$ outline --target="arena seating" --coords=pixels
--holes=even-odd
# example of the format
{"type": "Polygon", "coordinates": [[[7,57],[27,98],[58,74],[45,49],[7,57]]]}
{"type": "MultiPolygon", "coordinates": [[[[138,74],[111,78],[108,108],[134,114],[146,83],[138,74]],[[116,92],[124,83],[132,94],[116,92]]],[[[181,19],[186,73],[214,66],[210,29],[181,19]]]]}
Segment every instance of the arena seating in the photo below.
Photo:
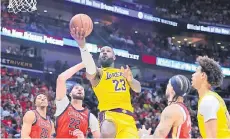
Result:
{"type": "MultiPolygon", "coordinates": [[[[22,122],[22,118],[26,111],[33,109],[34,107],[32,103],[35,95],[39,93],[45,92],[49,94],[49,101],[48,114],[54,121],[55,106],[54,101],[55,97],[54,86],[50,84],[47,84],[45,80],[43,81],[39,78],[28,72],[9,68],[2,67],[1,70],[1,113],[2,133],[2,137],[18,137],[20,133],[20,127],[22,122]]],[[[160,114],[166,105],[166,101],[164,100],[164,96],[165,84],[163,84],[159,87],[153,86],[149,86],[148,88],[142,89],[142,93],[138,94],[132,92],[132,103],[135,109],[135,117],[138,128],[139,127],[144,124],[148,127],[150,127],[154,130],[159,122],[160,114]]],[[[89,108],[97,116],[97,100],[93,92],[88,83],[89,83],[85,78],[84,72],[79,72],[78,76],[80,80],[78,82],[82,84],[87,92],[85,98],[85,106],[89,108]]],[[[197,98],[189,97],[186,102],[190,107],[190,114],[191,112],[193,122],[192,137],[199,137],[199,135],[196,118],[196,110],[197,98]]],[[[229,98],[229,93],[223,96],[229,98]]],[[[229,90],[225,90],[225,92],[229,92],[229,90]]],[[[54,73],[53,76],[57,76],[54,73]]],[[[228,102],[227,105],[230,105],[228,102]]]]}
{"type": "MultiPolygon", "coordinates": [[[[20,131],[22,123],[22,118],[26,111],[34,108],[32,103],[35,95],[44,92],[49,93],[49,101],[48,114],[54,121],[55,106],[54,102],[55,96],[55,84],[54,84],[58,74],[67,68],[61,69],[52,74],[52,81],[47,81],[43,74],[36,76],[34,74],[27,71],[22,71],[17,69],[1,67],[1,122],[2,126],[1,131],[2,138],[20,138],[20,131]]],[[[230,67],[230,53],[218,49],[217,55],[213,55],[215,50],[210,50],[203,44],[201,44],[195,48],[191,45],[186,43],[182,43],[181,46],[169,43],[168,39],[172,36],[164,36],[159,33],[153,32],[137,32],[133,31],[128,33],[121,29],[116,28],[123,28],[114,24],[109,25],[101,25],[99,26],[95,26],[95,28],[98,32],[103,31],[103,33],[98,34],[94,31],[87,41],[98,44],[107,44],[107,40],[115,48],[127,50],[133,53],[141,54],[141,53],[193,63],[198,55],[207,55],[214,58],[220,62],[223,66],[230,67]]],[[[156,11],[157,11],[159,15],[170,18],[196,20],[224,24],[230,24],[229,5],[222,5],[217,3],[217,0],[212,0],[212,3],[208,3],[208,0],[202,1],[203,0],[194,1],[190,0],[180,4],[175,0],[171,5],[167,7],[158,2],[156,11]],[[223,13],[216,12],[215,7],[220,11],[223,11],[223,13]],[[204,6],[204,4],[208,4],[209,6],[204,6]]],[[[135,111],[135,118],[137,126],[139,127],[144,124],[154,130],[159,122],[161,112],[167,106],[164,96],[166,83],[159,86],[154,85],[153,81],[148,81],[144,79],[141,83],[144,87],[140,94],[132,93],[132,101],[135,111]]],[[[30,14],[26,13],[19,13],[18,15],[10,14],[6,11],[6,6],[3,2],[1,6],[2,16],[1,21],[1,26],[17,29],[26,30],[58,37],[71,38],[68,28],[68,22],[52,18],[39,15],[39,13],[30,14]]],[[[89,108],[96,116],[98,112],[97,105],[97,100],[88,82],[85,77],[84,71],[77,74],[78,78],[77,82],[82,84],[87,92],[85,98],[85,106],[89,108]]],[[[200,137],[196,119],[197,99],[194,95],[193,91],[186,101],[186,104],[190,106],[190,111],[192,118],[192,137],[196,138],[200,137]]],[[[230,98],[230,84],[228,88],[219,88],[220,95],[226,98],[230,98]]],[[[22,52],[18,50],[11,50],[11,48],[7,48],[5,52],[9,51],[9,54],[18,55],[22,52]]],[[[226,103],[230,112],[230,104],[228,100],[226,103]]],[[[142,10],[140,6],[138,10],[142,10]]]]}
{"type": "MultiPolygon", "coordinates": [[[[91,35],[87,38],[88,42],[101,45],[112,45],[112,47],[121,49],[128,50],[133,53],[137,53],[138,54],[143,53],[156,56],[182,61],[193,63],[198,55],[207,55],[211,57],[220,62],[222,66],[229,67],[230,65],[230,53],[222,49],[218,46],[219,50],[211,49],[204,44],[200,44],[195,47],[187,42],[182,42],[180,45],[176,44],[172,44],[169,40],[170,36],[167,37],[156,32],[141,32],[137,33],[134,31],[127,31],[122,28],[122,26],[117,26],[116,24],[106,25],[101,24],[100,26],[95,26],[94,31],[91,35]]],[[[37,13],[33,14],[25,14],[21,13],[16,16],[14,14],[10,14],[2,9],[2,26],[17,29],[21,29],[58,37],[64,38],[71,38],[68,28],[68,22],[48,17],[41,16],[37,13]],[[39,18],[39,20],[37,21],[34,20],[39,18]]]]}

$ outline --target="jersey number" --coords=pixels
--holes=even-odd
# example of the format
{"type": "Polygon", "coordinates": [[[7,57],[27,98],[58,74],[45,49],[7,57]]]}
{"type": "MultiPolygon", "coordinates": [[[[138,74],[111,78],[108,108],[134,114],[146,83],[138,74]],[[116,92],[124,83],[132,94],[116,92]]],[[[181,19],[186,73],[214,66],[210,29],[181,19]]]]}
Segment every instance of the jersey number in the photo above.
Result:
{"type": "Polygon", "coordinates": [[[69,128],[79,129],[80,121],[81,120],[77,120],[73,118],[70,118],[70,121],[69,128]]]}
{"type": "Polygon", "coordinates": [[[40,135],[41,138],[48,138],[48,130],[44,128],[42,128],[42,131],[40,135]]]}
{"type": "Polygon", "coordinates": [[[115,87],[115,91],[126,91],[125,80],[123,79],[119,79],[121,80],[113,80],[113,83],[115,87]],[[122,86],[123,87],[119,87],[120,83],[122,86]]]}

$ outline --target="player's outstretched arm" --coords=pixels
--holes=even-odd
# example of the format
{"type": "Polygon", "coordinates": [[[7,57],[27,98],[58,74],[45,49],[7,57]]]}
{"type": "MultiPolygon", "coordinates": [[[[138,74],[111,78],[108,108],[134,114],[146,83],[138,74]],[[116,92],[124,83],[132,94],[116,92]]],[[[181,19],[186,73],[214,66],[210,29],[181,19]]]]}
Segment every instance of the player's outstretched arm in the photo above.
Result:
{"type": "Polygon", "coordinates": [[[179,119],[183,118],[183,114],[181,112],[179,108],[178,110],[178,106],[174,105],[169,105],[171,106],[166,107],[163,111],[161,115],[160,122],[157,127],[153,135],[154,138],[165,138],[169,133],[171,129],[177,120],[178,119],[179,119]]]}
{"type": "Polygon", "coordinates": [[[163,110],[163,111],[161,115],[160,123],[158,125],[153,135],[149,135],[150,131],[149,133],[145,128],[143,130],[143,128],[139,130],[139,134],[140,138],[163,138],[167,137],[168,134],[178,118],[180,119],[180,117],[183,118],[183,114],[179,114],[181,113],[177,107],[172,105],[171,105],[167,107],[163,110]]]}
{"type": "Polygon", "coordinates": [[[31,111],[27,111],[29,112],[26,112],[23,118],[23,123],[21,131],[21,138],[26,139],[24,138],[30,139],[31,137],[29,136],[31,132],[31,128],[33,123],[34,122],[36,117],[35,118],[35,113],[31,111]]]}
{"type": "Polygon", "coordinates": [[[61,100],[65,96],[67,91],[66,90],[66,81],[70,78],[77,72],[84,68],[84,64],[82,63],[80,63],[68,69],[59,75],[56,82],[56,100],[61,100]]]}
{"type": "Polygon", "coordinates": [[[96,65],[92,56],[88,50],[85,45],[85,31],[83,29],[79,29],[78,27],[76,28],[71,29],[71,36],[75,39],[79,46],[81,54],[82,61],[85,66],[87,74],[88,73],[87,77],[90,81],[94,80],[97,75],[97,69],[96,65]]]}

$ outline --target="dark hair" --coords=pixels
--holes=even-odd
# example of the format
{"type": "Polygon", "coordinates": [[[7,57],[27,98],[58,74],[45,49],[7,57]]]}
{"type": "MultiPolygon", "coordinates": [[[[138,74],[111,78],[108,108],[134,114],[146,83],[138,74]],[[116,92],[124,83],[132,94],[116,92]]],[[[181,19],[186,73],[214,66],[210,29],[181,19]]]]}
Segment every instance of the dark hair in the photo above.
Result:
{"type": "Polygon", "coordinates": [[[41,94],[45,95],[47,97],[47,101],[49,99],[48,96],[48,94],[46,93],[39,93],[38,95],[37,93],[34,99],[34,106],[37,98],[37,96],[39,96],[41,94]]]}
{"type": "Polygon", "coordinates": [[[173,97],[171,103],[170,101],[170,105],[172,102],[176,102],[178,98],[179,97],[183,97],[185,100],[185,96],[190,93],[191,89],[191,84],[189,80],[186,76],[182,75],[176,75],[172,77],[169,80],[169,81],[172,86],[174,91],[175,91],[175,95],[173,97]]]}
{"type": "Polygon", "coordinates": [[[201,71],[205,73],[206,73],[207,77],[207,79],[208,83],[212,86],[215,86],[216,87],[221,85],[223,81],[224,76],[221,69],[220,65],[217,63],[219,62],[217,62],[212,59],[207,57],[208,56],[202,56],[204,57],[199,56],[196,61],[201,67],[201,71]]]}

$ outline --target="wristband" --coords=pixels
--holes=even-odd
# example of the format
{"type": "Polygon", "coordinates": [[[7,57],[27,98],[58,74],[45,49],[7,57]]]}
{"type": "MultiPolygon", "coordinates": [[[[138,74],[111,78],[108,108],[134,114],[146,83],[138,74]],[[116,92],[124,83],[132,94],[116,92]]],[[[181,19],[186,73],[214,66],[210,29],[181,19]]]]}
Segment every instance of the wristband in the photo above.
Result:
{"type": "Polygon", "coordinates": [[[82,48],[79,47],[81,52],[86,52],[87,50],[87,48],[86,47],[82,48]]]}

